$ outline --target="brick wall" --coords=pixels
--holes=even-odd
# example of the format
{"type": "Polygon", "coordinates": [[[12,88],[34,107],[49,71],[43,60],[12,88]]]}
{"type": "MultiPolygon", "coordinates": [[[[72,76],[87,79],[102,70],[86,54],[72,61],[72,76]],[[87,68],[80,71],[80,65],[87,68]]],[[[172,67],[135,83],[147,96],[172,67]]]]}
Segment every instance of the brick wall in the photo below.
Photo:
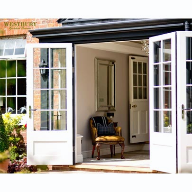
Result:
{"type": "Polygon", "coordinates": [[[44,28],[59,27],[63,25],[57,23],[57,19],[53,18],[41,18],[19,19],[8,19],[4,18],[6,19],[0,19],[0,38],[3,37],[10,37],[23,35],[26,37],[27,41],[27,43],[37,43],[40,41],[36,38],[32,38],[32,36],[30,32],[28,31],[30,30],[42,28],[44,28]]]}
{"type": "MultiPolygon", "coordinates": [[[[57,23],[57,19],[53,18],[40,18],[18,19],[12,18],[14,19],[6,18],[2,19],[0,19],[0,39],[7,38],[16,38],[20,36],[22,36],[27,39],[27,43],[37,43],[40,41],[36,38],[33,38],[29,30],[44,28],[59,27],[63,25],[57,23]]],[[[36,130],[40,130],[40,112],[36,112],[34,116],[35,121],[34,126],[36,130]]],[[[34,93],[37,95],[34,102],[36,106],[33,108],[41,108],[40,103],[41,94],[40,93],[34,93]]],[[[40,74],[36,72],[36,82],[35,86],[40,86],[40,74]]],[[[37,63],[39,66],[40,60],[40,51],[38,48],[37,52],[39,52],[39,53],[34,60],[34,63],[37,63]]],[[[27,131],[22,131],[22,135],[24,136],[25,143],[27,143],[26,132],[27,131]]]]}

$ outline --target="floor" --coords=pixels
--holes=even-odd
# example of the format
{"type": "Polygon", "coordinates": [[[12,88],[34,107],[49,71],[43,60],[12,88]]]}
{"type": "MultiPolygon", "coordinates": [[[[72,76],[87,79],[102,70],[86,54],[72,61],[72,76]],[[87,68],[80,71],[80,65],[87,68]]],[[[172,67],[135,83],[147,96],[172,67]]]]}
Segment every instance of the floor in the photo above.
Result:
{"type": "Polygon", "coordinates": [[[96,157],[92,158],[87,158],[83,160],[83,164],[87,164],[94,165],[92,164],[99,165],[104,165],[121,166],[137,167],[141,167],[150,168],[150,158],[149,151],[134,151],[132,152],[128,152],[124,153],[125,159],[121,159],[120,156],[120,154],[116,154],[115,156],[111,158],[110,155],[101,156],[101,158],[100,160],[96,160],[96,157]]]}
{"type": "Polygon", "coordinates": [[[120,157],[120,153],[111,158],[110,155],[101,156],[101,160],[96,160],[96,156],[93,158],[87,158],[83,160],[83,163],[80,163],[75,165],[69,166],[71,170],[95,171],[106,172],[113,172],[140,173],[161,173],[150,169],[150,155],[149,151],[134,151],[132,152],[126,152],[124,153],[125,159],[121,159],[120,157]]]}

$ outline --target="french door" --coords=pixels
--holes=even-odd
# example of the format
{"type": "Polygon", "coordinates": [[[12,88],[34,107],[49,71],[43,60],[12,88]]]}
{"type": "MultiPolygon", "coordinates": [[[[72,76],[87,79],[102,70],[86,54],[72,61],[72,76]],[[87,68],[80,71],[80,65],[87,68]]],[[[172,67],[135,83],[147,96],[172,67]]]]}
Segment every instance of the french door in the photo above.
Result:
{"type": "Polygon", "coordinates": [[[185,31],[181,32],[177,32],[177,53],[178,51],[177,58],[178,62],[177,67],[177,101],[178,99],[177,111],[178,119],[177,117],[178,133],[178,172],[183,172],[192,173],[192,32],[190,31],[185,31]]]}
{"type": "Polygon", "coordinates": [[[28,44],[27,49],[27,106],[28,110],[27,141],[27,163],[30,165],[69,165],[73,164],[73,146],[72,142],[73,138],[72,119],[73,119],[72,112],[72,44],[64,44],[60,43],[54,44],[43,44],[28,44]]]}
{"type": "Polygon", "coordinates": [[[150,130],[150,155],[151,169],[172,173],[192,173],[192,31],[181,31],[162,35],[160,36],[150,38],[150,87],[150,130]]]}
{"type": "Polygon", "coordinates": [[[176,54],[175,33],[176,32],[149,38],[149,62],[150,60],[149,69],[149,84],[150,118],[150,165],[152,170],[156,170],[164,172],[176,173],[176,71],[176,54]]]}

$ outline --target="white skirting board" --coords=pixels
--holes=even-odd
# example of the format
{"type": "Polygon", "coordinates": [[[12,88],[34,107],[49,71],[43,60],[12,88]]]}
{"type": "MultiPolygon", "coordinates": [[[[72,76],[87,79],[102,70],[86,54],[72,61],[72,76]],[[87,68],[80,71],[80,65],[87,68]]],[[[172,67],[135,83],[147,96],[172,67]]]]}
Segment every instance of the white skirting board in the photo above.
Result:
{"type": "MultiPolygon", "coordinates": [[[[129,145],[125,146],[124,151],[125,152],[133,151],[142,150],[148,150],[147,147],[144,146],[147,144],[142,144],[140,145],[129,145]],[[147,149],[144,149],[145,148],[147,149]]],[[[102,146],[101,144],[100,155],[106,155],[110,154],[110,146],[107,147],[109,148],[103,148],[102,150],[102,146]]],[[[90,151],[82,151],[83,158],[91,158],[92,154],[92,150],[88,150],[90,151]]],[[[115,147],[115,153],[121,153],[121,147],[117,145],[115,147]]],[[[95,148],[94,157],[98,156],[97,155],[97,151],[95,148]]]]}

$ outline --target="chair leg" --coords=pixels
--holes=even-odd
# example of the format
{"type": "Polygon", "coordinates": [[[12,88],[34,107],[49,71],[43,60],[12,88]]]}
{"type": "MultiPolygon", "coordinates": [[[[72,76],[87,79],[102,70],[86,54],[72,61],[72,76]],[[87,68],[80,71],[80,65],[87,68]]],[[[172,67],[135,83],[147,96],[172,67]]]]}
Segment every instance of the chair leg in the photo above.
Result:
{"type": "Polygon", "coordinates": [[[113,151],[114,149],[114,157],[115,155],[115,144],[114,147],[113,151]]]}
{"type": "Polygon", "coordinates": [[[92,152],[92,159],[94,157],[95,145],[93,145],[92,152]]]}
{"type": "Polygon", "coordinates": [[[111,159],[113,156],[113,145],[110,145],[111,159]]]}
{"type": "Polygon", "coordinates": [[[98,142],[96,145],[98,156],[97,155],[97,160],[100,160],[100,144],[98,142]]]}
{"type": "Polygon", "coordinates": [[[124,143],[119,143],[119,144],[121,147],[121,159],[122,159],[126,158],[124,156],[124,143]]]}

